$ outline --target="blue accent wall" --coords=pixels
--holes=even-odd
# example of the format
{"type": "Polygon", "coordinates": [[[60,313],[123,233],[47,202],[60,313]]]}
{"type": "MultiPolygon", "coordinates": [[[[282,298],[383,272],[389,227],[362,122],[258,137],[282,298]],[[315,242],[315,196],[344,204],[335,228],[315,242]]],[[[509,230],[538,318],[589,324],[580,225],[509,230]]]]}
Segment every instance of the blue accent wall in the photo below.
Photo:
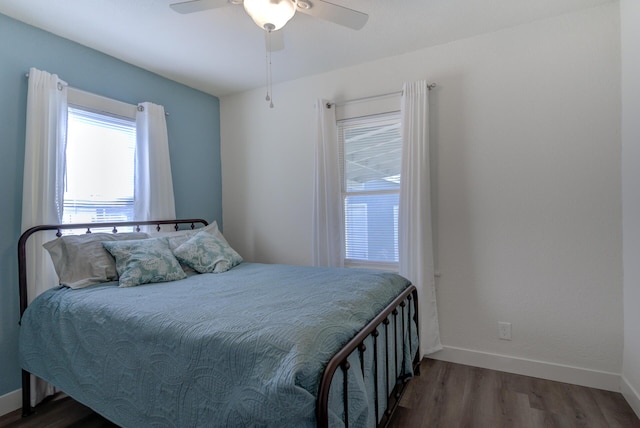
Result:
{"type": "Polygon", "coordinates": [[[57,74],[71,86],[80,89],[132,104],[148,101],[163,105],[170,114],[167,118],[177,217],[199,217],[222,223],[219,99],[215,97],[190,88],[114,58],[0,14],[0,261],[0,396],[20,388],[20,372],[17,353],[19,308],[17,281],[17,244],[21,227],[21,215],[27,82],[25,75],[31,66],[57,74]]]}

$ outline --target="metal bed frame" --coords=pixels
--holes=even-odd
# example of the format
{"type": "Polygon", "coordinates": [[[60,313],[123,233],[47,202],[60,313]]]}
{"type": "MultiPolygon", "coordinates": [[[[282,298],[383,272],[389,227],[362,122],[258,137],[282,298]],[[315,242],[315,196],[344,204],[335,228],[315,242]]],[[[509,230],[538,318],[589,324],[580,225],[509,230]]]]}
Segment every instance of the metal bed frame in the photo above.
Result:
{"type": "MultiPolygon", "coordinates": [[[[366,351],[365,340],[372,337],[375,381],[375,416],[379,427],[387,426],[393,413],[397,407],[410,377],[398,372],[398,347],[400,343],[397,330],[398,315],[401,314],[402,324],[402,350],[405,346],[405,327],[406,311],[411,315],[411,306],[413,306],[413,322],[408,325],[409,338],[413,337],[411,324],[414,324],[418,337],[418,296],[416,286],[410,285],[336,353],[330,360],[323,371],[317,397],[316,412],[317,424],[318,428],[327,428],[329,424],[329,395],[331,383],[339,367],[343,374],[343,397],[344,427],[349,428],[349,409],[348,372],[352,368],[347,359],[357,349],[360,363],[360,369],[365,375],[364,356],[366,351]],[[394,367],[390,369],[389,328],[393,318],[394,367]],[[384,391],[380,391],[378,375],[383,369],[385,376],[384,391]],[[384,346],[385,361],[381,364],[378,360],[378,346],[384,346]],[[386,409],[380,417],[378,408],[380,401],[387,399],[386,409]],[[384,345],[379,344],[380,328],[385,331],[384,345]],[[395,369],[394,378],[397,382],[393,385],[389,385],[389,375],[395,369]]],[[[132,227],[139,232],[141,226],[156,226],[156,230],[161,230],[161,225],[172,225],[177,232],[183,224],[195,230],[195,224],[208,225],[208,221],[201,219],[179,219],[172,220],[63,224],[35,226],[25,231],[18,240],[18,254],[20,313],[21,318],[28,305],[26,244],[29,237],[38,232],[55,230],[58,237],[62,236],[62,230],[86,229],[86,233],[92,233],[90,229],[105,228],[112,228],[112,233],[118,233],[118,228],[132,227]]],[[[31,390],[30,373],[22,369],[22,416],[26,417],[34,412],[30,402],[31,390]]],[[[420,352],[419,346],[415,349],[411,348],[411,354],[416,353],[412,363],[415,375],[419,375],[420,352]]]]}

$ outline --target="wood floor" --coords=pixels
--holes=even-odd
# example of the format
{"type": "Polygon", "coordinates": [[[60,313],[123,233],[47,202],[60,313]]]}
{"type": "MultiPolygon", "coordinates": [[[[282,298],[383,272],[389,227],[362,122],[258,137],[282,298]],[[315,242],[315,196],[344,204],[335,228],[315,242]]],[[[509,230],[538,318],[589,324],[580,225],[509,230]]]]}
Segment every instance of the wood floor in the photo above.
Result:
{"type": "MultiPolygon", "coordinates": [[[[411,381],[390,424],[394,428],[428,427],[433,428],[535,428],[539,427],[624,428],[640,428],[640,421],[621,394],[556,382],[434,360],[424,359],[421,365],[421,375],[411,381]]],[[[38,406],[37,414],[22,419],[19,411],[0,417],[0,428],[12,427],[29,428],[112,428],[117,427],[70,398],[63,395],[38,406]]]]}
{"type": "Polygon", "coordinates": [[[426,359],[421,362],[421,374],[410,382],[391,423],[391,427],[423,427],[518,428],[558,427],[611,428],[631,428],[640,427],[640,421],[621,394],[607,391],[462,365],[426,359]]]}
{"type": "Polygon", "coordinates": [[[116,428],[118,427],[71,398],[63,394],[59,394],[51,399],[36,406],[36,413],[28,417],[22,418],[20,409],[7,415],[0,417],[0,428],[14,427],[27,428],[116,428]]]}

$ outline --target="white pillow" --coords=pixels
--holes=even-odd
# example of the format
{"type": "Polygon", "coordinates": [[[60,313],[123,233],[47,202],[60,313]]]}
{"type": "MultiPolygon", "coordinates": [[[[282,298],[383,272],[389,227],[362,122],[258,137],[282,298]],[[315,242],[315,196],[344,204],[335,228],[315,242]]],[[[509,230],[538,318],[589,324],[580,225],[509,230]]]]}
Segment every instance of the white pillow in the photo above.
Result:
{"type": "Polygon", "coordinates": [[[45,243],[43,247],[48,251],[59,279],[59,283],[74,289],[86,287],[95,284],[117,280],[118,276],[114,259],[102,245],[102,241],[118,241],[142,239],[148,238],[147,233],[90,233],[79,235],[66,235],[45,243]]]}

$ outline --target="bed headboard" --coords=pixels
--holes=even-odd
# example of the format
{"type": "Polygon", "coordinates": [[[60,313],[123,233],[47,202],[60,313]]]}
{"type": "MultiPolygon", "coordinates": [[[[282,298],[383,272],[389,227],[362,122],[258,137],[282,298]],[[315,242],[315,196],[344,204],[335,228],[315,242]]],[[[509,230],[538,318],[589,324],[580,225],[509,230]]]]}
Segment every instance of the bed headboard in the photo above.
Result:
{"type": "Polygon", "coordinates": [[[88,233],[91,233],[91,229],[102,228],[112,228],[112,233],[117,233],[119,228],[130,227],[134,227],[136,231],[140,231],[140,226],[156,226],[156,230],[160,230],[162,225],[174,225],[174,230],[179,230],[181,225],[187,224],[194,230],[196,223],[206,227],[209,223],[203,219],[175,219],[171,220],[136,221],[126,222],[81,223],[71,224],[64,224],[42,225],[32,227],[25,231],[20,237],[18,243],[18,262],[20,309],[20,316],[21,318],[28,305],[27,282],[26,253],[26,244],[30,236],[40,231],[57,230],[56,236],[60,237],[62,234],[62,230],[84,230],[88,233]]]}

